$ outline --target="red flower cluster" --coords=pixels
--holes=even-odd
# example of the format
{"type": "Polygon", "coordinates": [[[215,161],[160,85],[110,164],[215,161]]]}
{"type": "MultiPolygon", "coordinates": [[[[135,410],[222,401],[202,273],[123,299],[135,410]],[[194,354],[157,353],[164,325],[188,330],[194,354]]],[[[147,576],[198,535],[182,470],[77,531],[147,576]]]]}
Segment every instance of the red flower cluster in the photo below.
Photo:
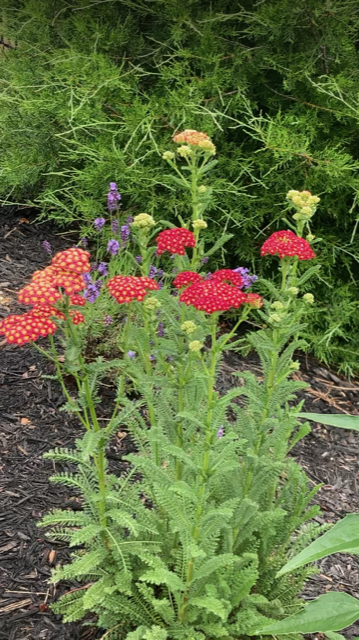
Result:
{"type": "Polygon", "coordinates": [[[188,271],[183,271],[176,276],[173,283],[176,288],[181,288],[192,284],[197,283],[202,281],[202,276],[196,272],[188,271]]]}
{"type": "Polygon", "coordinates": [[[147,277],[125,276],[116,276],[108,280],[107,287],[111,295],[116,299],[119,304],[128,303],[134,300],[142,301],[148,292],[148,290],[158,290],[159,288],[158,284],[153,280],[147,277]]]}
{"type": "Polygon", "coordinates": [[[263,301],[262,297],[258,294],[254,293],[247,293],[246,296],[246,301],[244,301],[248,304],[253,308],[260,309],[263,305],[263,301]]]}
{"type": "Polygon", "coordinates": [[[197,146],[200,143],[204,141],[211,141],[208,135],[202,132],[199,132],[195,130],[186,129],[184,131],[174,135],[172,140],[177,143],[185,143],[195,145],[197,146]]]}
{"type": "Polygon", "coordinates": [[[230,269],[222,269],[212,273],[211,280],[228,283],[238,287],[239,288],[243,287],[244,283],[243,277],[238,273],[230,269]]]}
{"type": "Polygon", "coordinates": [[[185,255],[185,247],[190,247],[194,248],[196,245],[196,240],[194,234],[189,230],[185,228],[173,228],[171,229],[165,230],[159,233],[156,239],[157,247],[157,254],[160,255],[165,251],[171,252],[172,254],[185,255]]]}
{"type": "Polygon", "coordinates": [[[17,315],[9,316],[0,322],[0,334],[4,334],[8,343],[14,343],[21,345],[36,340],[40,337],[44,337],[50,334],[53,334],[56,329],[56,324],[48,318],[40,316],[31,311],[21,316],[17,315]]]}
{"type": "Polygon", "coordinates": [[[76,247],[72,247],[64,251],[57,253],[52,260],[52,265],[58,269],[73,272],[81,275],[82,274],[90,271],[90,262],[89,264],[90,253],[81,249],[76,247]]]}
{"type": "Polygon", "coordinates": [[[237,288],[217,280],[205,280],[191,285],[182,292],[179,299],[187,305],[192,305],[199,310],[203,310],[207,313],[211,313],[229,310],[231,308],[239,308],[246,300],[247,296],[237,288]]]}
{"type": "Polygon", "coordinates": [[[273,233],[264,243],[261,249],[261,255],[263,256],[268,254],[273,255],[278,254],[279,258],[281,259],[285,257],[296,257],[302,260],[308,260],[316,257],[308,241],[299,237],[290,230],[284,230],[273,233]]]}
{"type": "MultiPolygon", "coordinates": [[[[75,294],[83,289],[85,285],[81,274],[88,272],[91,268],[89,260],[90,253],[78,248],[71,248],[55,255],[51,265],[42,270],[34,272],[30,283],[21,289],[18,293],[18,300],[24,304],[33,305],[33,309],[24,315],[10,315],[0,323],[0,333],[5,335],[7,342],[21,345],[28,342],[33,341],[42,336],[53,334],[57,327],[50,317],[55,316],[61,319],[65,318],[64,314],[53,305],[62,298],[62,293],[58,290],[59,286],[70,297],[70,304],[78,306],[84,306],[86,301],[83,297],[75,294]]],[[[71,309],[70,314],[73,324],[78,324],[84,321],[84,315],[77,310],[71,309]]]]}

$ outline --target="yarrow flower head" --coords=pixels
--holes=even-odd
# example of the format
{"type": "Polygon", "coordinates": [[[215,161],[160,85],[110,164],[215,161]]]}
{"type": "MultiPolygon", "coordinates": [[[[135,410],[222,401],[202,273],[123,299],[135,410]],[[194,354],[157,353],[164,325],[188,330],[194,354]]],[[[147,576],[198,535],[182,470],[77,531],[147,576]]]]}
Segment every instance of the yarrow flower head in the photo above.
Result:
{"type": "Polygon", "coordinates": [[[158,290],[159,288],[158,284],[153,280],[147,277],[125,276],[115,276],[108,281],[107,285],[106,285],[111,295],[116,299],[119,304],[128,303],[134,300],[143,301],[149,290],[158,290]]]}
{"type": "Polygon", "coordinates": [[[261,308],[263,305],[263,299],[259,294],[253,293],[249,293],[245,295],[247,296],[246,303],[250,305],[251,308],[257,309],[261,308]]]}
{"type": "Polygon", "coordinates": [[[289,294],[294,296],[298,295],[299,291],[299,288],[295,286],[293,286],[288,288],[288,292],[289,294]]]}
{"type": "Polygon", "coordinates": [[[120,208],[121,195],[118,192],[116,183],[111,181],[110,186],[110,187],[107,198],[107,202],[108,210],[111,212],[120,208]]]}
{"type": "Polygon", "coordinates": [[[307,293],[303,295],[303,300],[308,304],[313,304],[314,302],[314,298],[313,294],[309,293],[307,293]]]}
{"type": "Polygon", "coordinates": [[[149,229],[156,225],[155,221],[152,216],[146,213],[140,213],[133,218],[132,226],[135,228],[142,229],[149,229]]]}
{"type": "Polygon", "coordinates": [[[258,276],[253,274],[253,275],[250,274],[248,268],[240,267],[234,269],[235,272],[240,274],[242,276],[244,283],[244,288],[246,289],[250,288],[251,285],[258,280],[258,276]]]}
{"type": "Polygon", "coordinates": [[[280,259],[287,257],[296,257],[300,260],[308,260],[316,257],[309,243],[303,238],[299,237],[290,230],[284,230],[273,233],[264,243],[261,249],[261,255],[278,255],[280,259]]]}
{"type": "Polygon", "coordinates": [[[209,136],[205,133],[194,130],[187,129],[183,131],[174,135],[172,140],[177,143],[184,143],[191,144],[197,146],[201,142],[210,140],[209,136]]]}
{"type": "Polygon", "coordinates": [[[111,255],[116,255],[118,252],[120,246],[118,241],[114,239],[112,239],[108,241],[107,249],[110,254],[111,252],[111,255]]]}
{"type": "Polygon", "coordinates": [[[287,194],[287,198],[295,207],[297,211],[292,217],[296,220],[309,220],[314,214],[316,210],[316,207],[320,200],[321,199],[317,196],[312,195],[310,191],[306,190],[300,192],[296,190],[290,190],[287,194]]]}
{"type": "Polygon", "coordinates": [[[185,255],[185,247],[189,247],[194,248],[196,245],[196,240],[194,234],[189,230],[185,228],[171,228],[160,232],[156,238],[157,248],[157,254],[161,255],[164,251],[168,251],[173,254],[181,255],[185,255]]]}
{"type": "Polygon", "coordinates": [[[94,219],[94,223],[93,223],[96,230],[97,231],[101,231],[106,222],[105,218],[101,217],[94,219]]]}
{"type": "Polygon", "coordinates": [[[173,282],[174,285],[177,289],[202,281],[202,276],[196,272],[188,271],[184,271],[179,273],[176,277],[173,282]]]}
{"type": "Polygon", "coordinates": [[[52,250],[50,242],[46,240],[45,239],[42,243],[42,248],[45,254],[50,255],[52,254],[52,250]]]}
{"type": "Polygon", "coordinates": [[[193,153],[192,149],[190,146],[186,145],[180,145],[182,146],[178,147],[177,152],[183,158],[191,156],[193,153]]]}
{"type": "Polygon", "coordinates": [[[188,335],[192,334],[197,329],[197,325],[192,321],[186,321],[182,324],[181,325],[181,329],[188,335]]]}
{"type": "Polygon", "coordinates": [[[43,317],[40,315],[36,315],[31,311],[23,315],[11,315],[0,322],[0,334],[5,335],[6,341],[11,344],[15,344],[22,345],[36,340],[40,337],[45,337],[50,334],[54,333],[57,327],[55,323],[47,317],[43,317]]]}
{"type": "Polygon", "coordinates": [[[242,276],[237,272],[233,270],[229,269],[222,269],[217,271],[216,271],[211,275],[211,279],[220,282],[226,282],[240,288],[244,287],[244,280],[242,276]]]}
{"type": "Polygon", "coordinates": [[[89,260],[90,256],[90,252],[84,250],[77,247],[72,247],[64,251],[57,253],[52,259],[52,265],[58,269],[62,269],[70,271],[78,274],[82,274],[90,271],[91,266],[89,260]]]}
{"type": "Polygon", "coordinates": [[[180,294],[180,301],[188,305],[192,305],[199,310],[203,310],[207,313],[211,313],[218,312],[240,307],[246,300],[247,296],[237,287],[215,280],[205,280],[191,285],[180,294]]]}
{"type": "Polygon", "coordinates": [[[190,341],[188,347],[189,345],[189,350],[195,352],[199,352],[203,348],[203,344],[201,341],[197,340],[192,340],[194,341],[190,341]]]}
{"type": "Polygon", "coordinates": [[[162,154],[162,158],[165,160],[170,160],[174,159],[175,155],[173,152],[167,150],[162,154]]]}

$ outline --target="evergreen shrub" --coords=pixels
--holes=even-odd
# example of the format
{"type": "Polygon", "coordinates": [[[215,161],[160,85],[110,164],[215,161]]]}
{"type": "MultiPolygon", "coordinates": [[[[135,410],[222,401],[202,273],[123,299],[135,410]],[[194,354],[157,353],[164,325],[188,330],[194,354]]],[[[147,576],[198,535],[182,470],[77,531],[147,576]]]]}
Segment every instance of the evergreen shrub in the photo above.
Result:
{"type": "Polygon", "coordinates": [[[14,44],[0,54],[0,192],[3,202],[35,202],[41,215],[65,226],[77,222],[85,227],[102,209],[106,183],[116,179],[129,212],[147,211],[174,221],[187,210],[186,198],[179,200],[166,172],[158,161],[169,136],[179,128],[195,126],[211,134],[219,150],[219,163],[213,177],[213,193],[206,236],[209,243],[225,230],[234,234],[233,240],[217,257],[217,262],[257,264],[258,248],[268,234],[282,226],[281,194],[291,189],[308,189],[320,195],[323,203],[317,221],[317,237],[323,239],[320,261],[324,267],[314,284],[318,304],[307,337],[314,354],[328,362],[336,362],[346,374],[357,368],[359,325],[357,299],[358,260],[358,111],[356,97],[358,93],[358,16],[356,0],[334,0],[328,5],[320,0],[259,2],[226,0],[155,0],[93,1],[2,0],[2,37],[14,44]]]}

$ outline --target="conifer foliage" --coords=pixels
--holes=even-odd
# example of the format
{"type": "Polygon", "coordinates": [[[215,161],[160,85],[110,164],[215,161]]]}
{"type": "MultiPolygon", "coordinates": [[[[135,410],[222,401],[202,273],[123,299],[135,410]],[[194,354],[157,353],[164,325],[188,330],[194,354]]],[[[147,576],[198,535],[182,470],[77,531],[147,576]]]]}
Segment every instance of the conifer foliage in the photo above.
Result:
{"type": "MultiPolygon", "coordinates": [[[[358,115],[358,16],[356,0],[333,0],[328,4],[320,0],[254,2],[231,0],[170,0],[131,0],[96,3],[91,0],[19,0],[1,0],[0,36],[17,45],[1,52],[0,59],[0,191],[2,202],[36,202],[41,214],[66,224],[79,219],[86,225],[102,207],[104,184],[116,178],[131,210],[163,211],[163,216],[178,224],[178,214],[184,214],[186,201],[179,202],[172,182],[157,162],[169,136],[179,128],[194,127],[210,133],[221,154],[214,176],[212,202],[208,214],[207,238],[212,241],[224,229],[241,239],[228,244],[227,260],[234,256],[247,265],[258,261],[259,249],[268,232],[282,229],[281,194],[295,188],[317,192],[323,200],[316,222],[317,237],[324,240],[319,259],[326,269],[313,285],[318,301],[308,333],[311,347],[319,357],[336,362],[348,372],[356,368],[358,346],[357,281],[358,277],[358,152],[356,143],[358,115]]],[[[265,275],[272,275],[269,264],[265,275]]]]}

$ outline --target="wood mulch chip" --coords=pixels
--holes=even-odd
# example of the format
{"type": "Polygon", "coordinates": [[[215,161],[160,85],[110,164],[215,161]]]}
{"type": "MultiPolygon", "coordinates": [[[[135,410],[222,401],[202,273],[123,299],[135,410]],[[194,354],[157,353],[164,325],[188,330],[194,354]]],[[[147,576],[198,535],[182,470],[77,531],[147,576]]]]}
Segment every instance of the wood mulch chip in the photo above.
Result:
{"type": "MultiPolygon", "coordinates": [[[[60,617],[54,615],[48,607],[64,592],[82,585],[75,583],[52,585],[48,582],[53,567],[70,557],[66,545],[48,541],[37,523],[51,508],[75,508],[79,506],[78,498],[66,488],[49,483],[48,479],[54,472],[54,462],[42,459],[42,454],[55,447],[72,446],[80,430],[78,423],[59,409],[64,401],[57,383],[42,377],[52,372],[51,367],[31,348],[5,345],[0,337],[0,640],[94,640],[102,636],[96,629],[75,624],[63,624],[60,617]]],[[[317,522],[334,522],[348,513],[359,512],[359,433],[312,424],[312,433],[294,447],[293,456],[302,466],[313,484],[324,484],[315,498],[323,511],[317,522]]],[[[56,251],[69,247],[76,235],[62,234],[48,224],[36,225],[30,213],[7,208],[0,211],[0,318],[17,309],[16,292],[33,271],[46,265],[48,261],[41,248],[41,242],[47,238],[56,251]]],[[[295,374],[310,386],[301,395],[307,412],[359,414],[359,382],[340,377],[311,358],[299,355],[301,370],[295,374]]],[[[308,600],[330,590],[341,590],[359,598],[359,562],[356,556],[336,554],[318,563],[319,573],[308,582],[303,596],[308,600]]],[[[251,355],[245,358],[230,352],[224,361],[218,383],[219,392],[239,383],[233,372],[249,369],[260,376],[257,358],[251,355]]],[[[130,439],[124,433],[111,445],[110,460],[116,474],[125,467],[120,456],[133,448],[130,439]]],[[[359,623],[345,631],[345,636],[359,635],[359,623]]]]}

